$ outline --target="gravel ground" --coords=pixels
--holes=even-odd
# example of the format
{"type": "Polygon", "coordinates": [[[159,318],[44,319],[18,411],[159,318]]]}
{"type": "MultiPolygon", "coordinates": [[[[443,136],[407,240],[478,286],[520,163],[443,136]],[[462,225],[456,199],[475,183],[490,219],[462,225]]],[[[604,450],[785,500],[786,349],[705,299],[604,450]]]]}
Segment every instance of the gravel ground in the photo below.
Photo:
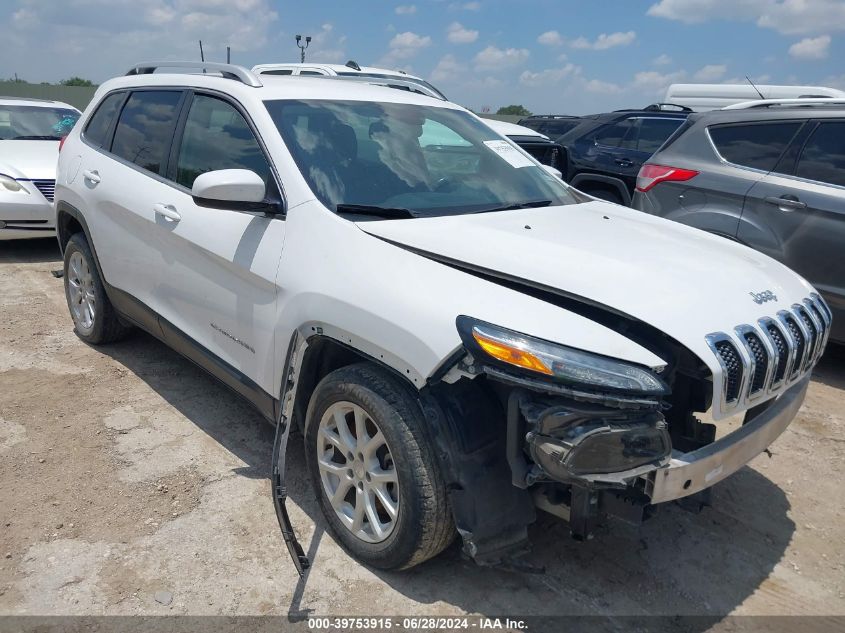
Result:
{"type": "Polygon", "coordinates": [[[177,614],[260,615],[583,614],[606,615],[845,615],[845,496],[842,492],[845,444],[845,350],[832,347],[817,369],[804,406],[786,433],[764,454],[714,490],[714,506],[695,515],[671,504],[638,530],[612,524],[587,543],[572,542],[564,526],[545,516],[532,528],[532,563],[546,565],[545,575],[520,574],[480,568],[462,559],[457,547],[407,573],[371,571],[347,557],[329,535],[305,478],[302,448],[294,437],[289,464],[292,520],[315,565],[305,582],[298,580],[280,538],[267,481],[273,430],[249,406],[153,338],[139,332],[123,343],[101,348],[88,347],[73,334],[60,281],[49,273],[61,266],[53,239],[0,245],[0,614],[77,615],[177,614]]]}

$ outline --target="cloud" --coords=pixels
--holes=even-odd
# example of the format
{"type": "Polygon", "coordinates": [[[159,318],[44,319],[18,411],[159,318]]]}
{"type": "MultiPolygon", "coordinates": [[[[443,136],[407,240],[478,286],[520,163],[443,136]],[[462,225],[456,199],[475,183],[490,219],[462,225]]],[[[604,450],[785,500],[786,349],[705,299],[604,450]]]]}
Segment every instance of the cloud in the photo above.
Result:
{"type": "Polygon", "coordinates": [[[537,39],[538,43],[548,46],[561,46],[565,41],[558,31],[553,30],[542,33],[537,39]]]}
{"type": "Polygon", "coordinates": [[[678,82],[682,80],[686,77],[686,73],[682,70],[668,73],[662,73],[652,70],[650,71],[642,71],[636,73],[632,82],[631,87],[636,90],[650,94],[662,94],[670,84],[678,82]]]}
{"type": "Polygon", "coordinates": [[[460,44],[473,43],[478,39],[479,31],[464,28],[459,22],[453,22],[447,29],[447,39],[453,43],[460,44]]]}
{"type": "Polygon", "coordinates": [[[565,78],[581,73],[581,68],[571,63],[567,63],[564,67],[552,69],[548,69],[538,72],[524,71],[519,78],[519,82],[524,85],[531,87],[540,87],[558,83],[565,78]]]}
{"type": "Polygon", "coordinates": [[[395,35],[390,41],[388,53],[376,64],[380,66],[394,66],[401,61],[407,60],[417,55],[422,49],[426,48],[432,44],[432,40],[430,36],[423,36],[410,31],[406,31],[395,35]]]}
{"type": "Polygon", "coordinates": [[[609,34],[601,33],[594,42],[590,42],[586,37],[580,37],[570,43],[571,48],[579,49],[604,50],[620,46],[627,46],[634,42],[636,35],[635,31],[630,31],[626,32],[617,32],[609,34]]]}
{"type": "Polygon", "coordinates": [[[662,54],[652,60],[652,64],[656,66],[663,66],[670,65],[673,60],[668,54],[662,54]]]}
{"type": "Polygon", "coordinates": [[[332,62],[340,62],[345,56],[346,35],[336,35],[333,24],[327,23],[322,25],[320,31],[312,37],[312,41],[307,50],[307,56],[310,61],[331,63],[332,62]]]}
{"type": "Polygon", "coordinates": [[[838,30],[845,30],[845,4],[840,0],[659,0],[648,9],[647,15],[693,24],[714,20],[736,20],[752,22],[763,28],[769,28],[784,34],[816,34],[838,30]]]}
{"type": "Polygon", "coordinates": [[[693,79],[698,82],[713,82],[723,78],[727,70],[726,65],[720,64],[718,65],[715,64],[711,65],[706,65],[700,69],[693,75],[693,79]]]}
{"type": "Polygon", "coordinates": [[[584,86],[584,89],[588,92],[596,94],[616,94],[622,92],[623,89],[619,86],[617,84],[596,79],[592,79],[587,81],[584,86]]]}
{"type": "Polygon", "coordinates": [[[417,9],[416,5],[400,5],[395,8],[395,13],[398,15],[411,15],[416,13],[417,9]]]}
{"type": "Polygon", "coordinates": [[[454,82],[458,76],[462,75],[467,70],[466,65],[460,62],[452,54],[447,54],[440,59],[438,63],[429,75],[430,80],[436,84],[454,82]]]}
{"type": "Polygon", "coordinates": [[[250,54],[257,55],[279,35],[278,17],[272,0],[235,0],[227,2],[216,0],[81,0],[70,2],[56,2],[52,0],[2,0],[0,12],[0,37],[5,49],[17,51],[14,70],[31,81],[49,80],[54,81],[70,75],[82,75],[99,82],[122,72],[142,59],[198,59],[197,40],[202,39],[207,58],[216,61],[224,60],[226,45],[231,47],[234,61],[243,63],[250,54]]]}
{"type": "Polygon", "coordinates": [[[449,5],[449,10],[456,11],[478,11],[482,8],[481,2],[475,1],[471,1],[469,2],[454,2],[449,5]]]}
{"type": "Polygon", "coordinates": [[[827,58],[831,39],[830,35],[822,35],[815,38],[805,38],[789,47],[789,55],[797,59],[804,60],[817,60],[827,58]]]}
{"type": "Polygon", "coordinates": [[[520,65],[526,61],[531,53],[526,49],[518,49],[514,48],[500,49],[494,46],[490,45],[475,56],[474,61],[477,70],[500,70],[520,65]]]}

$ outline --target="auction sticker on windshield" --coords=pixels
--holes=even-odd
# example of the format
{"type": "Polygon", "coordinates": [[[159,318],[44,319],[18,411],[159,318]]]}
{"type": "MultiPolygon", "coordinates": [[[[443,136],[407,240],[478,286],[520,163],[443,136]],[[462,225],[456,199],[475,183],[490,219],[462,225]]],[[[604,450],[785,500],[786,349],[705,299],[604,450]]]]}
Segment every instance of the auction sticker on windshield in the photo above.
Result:
{"type": "Polygon", "coordinates": [[[535,163],[515,147],[506,141],[502,140],[492,140],[488,141],[484,141],[484,144],[512,166],[516,168],[535,166],[535,163]]]}

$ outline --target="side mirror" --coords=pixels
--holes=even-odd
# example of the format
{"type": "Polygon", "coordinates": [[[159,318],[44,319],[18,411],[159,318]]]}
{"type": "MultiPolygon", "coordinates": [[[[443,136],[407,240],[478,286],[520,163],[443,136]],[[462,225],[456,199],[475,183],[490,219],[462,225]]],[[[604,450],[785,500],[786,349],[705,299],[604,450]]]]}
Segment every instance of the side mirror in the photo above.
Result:
{"type": "Polygon", "coordinates": [[[549,165],[541,165],[546,172],[559,179],[562,179],[562,172],[553,167],[549,165]]]}
{"type": "Polygon", "coordinates": [[[206,206],[239,207],[245,205],[253,205],[263,203],[266,195],[266,189],[264,181],[254,171],[243,169],[226,169],[207,172],[197,177],[194,182],[191,194],[199,204],[205,203],[206,206]],[[214,203],[234,203],[232,204],[214,204],[214,203]]]}

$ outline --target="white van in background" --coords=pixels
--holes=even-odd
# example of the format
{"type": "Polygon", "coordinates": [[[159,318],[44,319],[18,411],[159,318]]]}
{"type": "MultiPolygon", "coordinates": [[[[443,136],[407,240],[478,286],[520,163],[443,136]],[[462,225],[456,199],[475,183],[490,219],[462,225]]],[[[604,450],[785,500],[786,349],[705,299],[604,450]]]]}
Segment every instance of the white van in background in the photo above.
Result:
{"type": "Polygon", "coordinates": [[[663,102],[685,106],[699,112],[719,109],[732,104],[759,99],[762,93],[764,99],[820,98],[845,98],[845,91],[831,88],[815,86],[760,85],[754,86],[747,84],[670,84],[663,102]]]}

